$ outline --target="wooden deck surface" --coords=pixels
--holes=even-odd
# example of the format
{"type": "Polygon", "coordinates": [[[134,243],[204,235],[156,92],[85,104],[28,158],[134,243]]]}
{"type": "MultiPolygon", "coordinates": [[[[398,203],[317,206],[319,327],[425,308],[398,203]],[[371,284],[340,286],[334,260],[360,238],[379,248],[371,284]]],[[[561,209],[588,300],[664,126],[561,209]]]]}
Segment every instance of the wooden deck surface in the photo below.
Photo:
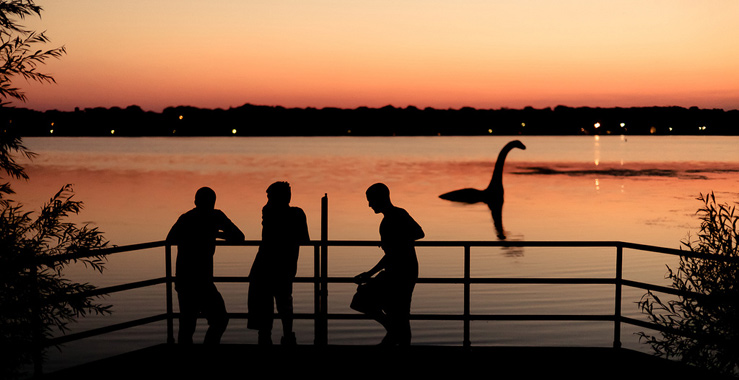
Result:
{"type": "Polygon", "coordinates": [[[272,346],[267,348],[251,345],[224,345],[212,347],[197,345],[189,347],[164,344],[44,375],[49,379],[175,379],[179,378],[228,379],[263,377],[292,378],[344,379],[357,378],[364,379],[393,380],[398,376],[408,379],[412,376],[417,379],[461,378],[534,379],[556,378],[577,379],[716,379],[717,377],[680,364],[629,350],[604,348],[475,347],[467,349],[461,347],[417,346],[398,348],[355,346],[320,346],[304,345],[293,347],[272,346]]]}

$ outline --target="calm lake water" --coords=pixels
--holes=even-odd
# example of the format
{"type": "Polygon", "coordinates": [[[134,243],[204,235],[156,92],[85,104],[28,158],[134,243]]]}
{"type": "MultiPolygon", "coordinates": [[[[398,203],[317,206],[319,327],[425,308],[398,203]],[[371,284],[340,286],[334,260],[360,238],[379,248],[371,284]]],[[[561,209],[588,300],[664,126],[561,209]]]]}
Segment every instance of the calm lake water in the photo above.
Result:
{"type": "MultiPolygon", "coordinates": [[[[74,221],[94,224],[116,245],[162,240],[177,217],[191,207],[196,188],[210,185],[218,194],[217,204],[253,241],[260,238],[261,208],[266,201],[265,188],[276,180],[290,181],[293,191],[293,204],[306,210],[311,237],[320,238],[320,200],[326,193],[329,200],[329,238],[339,240],[376,240],[380,218],[367,207],[364,190],[375,181],[388,184],[394,204],[407,209],[426,231],[426,240],[497,240],[490,212],[484,204],[460,204],[439,199],[440,194],[464,187],[484,188],[489,182],[498,152],[512,137],[482,137],[176,138],[26,138],[25,145],[40,155],[32,161],[23,161],[31,180],[15,183],[16,199],[35,210],[65,184],[74,184],[77,198],[85,203],[85,209],[74,221]]],[[[511,151],[505,165],[503,222],[508,240],[616,240],[675,248],[697,227],[698,194],[713,192],[721,202],[735,203],[739,198],[739,137],[605,136],[541,137],[519,136],[528,149],[511,151]]],[[[614,250],[543,248],[488,248],[473,250],[473,276],[544,277],[570,276],[613,277],[614,250]]],[[[472,313],[579,313],[608,314],[613,312],[613,288],[605,286],[488,286],[473,286],[472,313]]],[[[612,323],[473,322],[472,344],[501,345],[584,345],[609,346],[612,342],[612,323]]],[[[163,323],[70,344],[60,353],[51,352],[49,369],[166,341],[163,323]]],[[[111,256],[104,275],[72,267],[69,276],[105,286],[163,276],[164,262],[162,249],[111,256]]],[[[114,304],[113,316],[85,318],[72,328],[77,331],[164,312],[164,287],[112,295],[104,301],[114,304]]],[[[413,313],[462,313],[461,286],[419,285],[414,296],[413,313]]],[[[454,277],[463,275],[461,249],[423,248],[418,250],[422,277],[454,277]]],[[[331,250],[331,276],[352,276],[371,267],[382,254],[376,247],[331,250]]],[[[676,261],[660,254],[626,253],[625,278],[664,283],[665,266],[676,261]]],[[[374,323],[352,321],[329,324],[329,344],[374,344],[380,340],[384,331],[374,323]]],[[[414,344],[461,344],[462,323],[421,321],[413,323],[414,344]]],[[[247,247],[220,247],[216,254],[216,275],[247,276],[256,249],[247,247]]],[[[246,312],[247,284],[219,284],[230,312],[246,312]]],[[[355,287],[337,285],[330,287],[330,312],[351,312],[347,305],[355,287]]],[[[245,329],[244,321],[231,321],[224,343],[256,343],[256,334],[245,329]]],[[[312,286],[296,285],[296,312],[312,312],[312,286]]],[[[298,343],[312,344],[312,323],[298,321],[298,343]]],[[[624,294],[624,314],[639,317],[635,302],[643,293],[624,294]]],[[[299,275],[312,274],[311,248],[306,248],[299,275]]],[[[643,349],[631,330],[621,333],[625,346],[643,349]]]]}

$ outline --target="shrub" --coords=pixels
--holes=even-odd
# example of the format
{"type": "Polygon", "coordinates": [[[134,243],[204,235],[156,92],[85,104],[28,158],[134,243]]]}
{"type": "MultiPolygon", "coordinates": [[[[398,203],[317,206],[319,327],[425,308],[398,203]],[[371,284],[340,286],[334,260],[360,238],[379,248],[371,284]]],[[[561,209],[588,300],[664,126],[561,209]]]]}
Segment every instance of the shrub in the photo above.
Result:
{"type": "Polygon", "coordinates": [[[643,332],[639,334],[641,339],[651,345],[657,355],[677,359],[688,364],[726,374],[739,374],[739,250],[737,246],[739,235],[737,228],[739,217],[735,212],[735,206],[716,203],[715,194],[705,195],[698,198],[704,205],[697,211],[701,221],[700,229],[696,236],[688,235],[681,245],[691,253],[681,257],[677,269],[668,268],[667,278],[671,280],[679,295],[669,300],[663,300],[651,291],[644,295],[638,304],[650,321],[667,329],[653,336],[643,332]]]}
{"type": "Polygon", "coordinates": [[[97,296],[88,295],[95,287],[87,283],[77,283],[64,278],[63,268],[73,262],[80,261],[97,271],[104,271],[104,258],[101,254],[81,258],[91,250],[105,247],[108,243],[96,228],[75,225],[66,221],[68,215],[80,213],[83,203],[73,200],[72,186],[66,185],[34,217],[34,213],[24,211],[22,206],[10,201],[0,204],[0,293],[0,339],[2,343],[0,377],[7,378],[19,375],[24,367],[34,362],[39,365],[39,355],[44,352],[43,340],[50,338],[57,332],[65,332],[69,323],[89,313],[110,313],[110,307],[96,302],[97,296]]]}

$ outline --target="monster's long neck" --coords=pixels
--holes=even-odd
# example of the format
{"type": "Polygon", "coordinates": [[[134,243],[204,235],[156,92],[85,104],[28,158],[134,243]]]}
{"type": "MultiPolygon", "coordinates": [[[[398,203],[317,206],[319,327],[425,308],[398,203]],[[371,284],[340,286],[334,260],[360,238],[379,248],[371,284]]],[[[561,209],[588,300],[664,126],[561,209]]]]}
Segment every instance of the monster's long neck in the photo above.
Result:
{"type": "Polygon", "coordinates": [[[487,189],[489,191],[498,191],[502,189],[502,182],[503,170],[506,158],[508,153],[512,150],[513,146],[511,144],[507,144],[500,152],[497,159],[491,181],[487,189]]]}

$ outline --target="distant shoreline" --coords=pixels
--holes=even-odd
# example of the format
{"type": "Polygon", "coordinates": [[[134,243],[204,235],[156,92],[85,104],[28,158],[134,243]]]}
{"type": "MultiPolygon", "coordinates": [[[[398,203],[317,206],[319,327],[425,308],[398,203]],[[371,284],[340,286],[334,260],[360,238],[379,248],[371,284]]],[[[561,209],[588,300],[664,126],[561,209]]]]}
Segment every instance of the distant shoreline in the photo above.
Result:
{"type": "Polygon", "coordinates": [[[39,136],[300,136],[437,136],[530,135],[739,135],[739,110],[708,109],[676,107],[641,107],[621,108],[571,107],[507,109],[476,109],[468,107],[457,109],[421,109],[414,107],[398,108],[391,106],[376,108],[361,107],[353,109],[329,108],[292,108],[246,104],[242,106],[226,109],[211,109],[186,106],[168,107],[161,112],[143,111],[139,106],[77,109],[73,111],[37,111],[24,108],[0,107],[0,120],[5,130],[11,130],[24,137],[39,136]]]}

